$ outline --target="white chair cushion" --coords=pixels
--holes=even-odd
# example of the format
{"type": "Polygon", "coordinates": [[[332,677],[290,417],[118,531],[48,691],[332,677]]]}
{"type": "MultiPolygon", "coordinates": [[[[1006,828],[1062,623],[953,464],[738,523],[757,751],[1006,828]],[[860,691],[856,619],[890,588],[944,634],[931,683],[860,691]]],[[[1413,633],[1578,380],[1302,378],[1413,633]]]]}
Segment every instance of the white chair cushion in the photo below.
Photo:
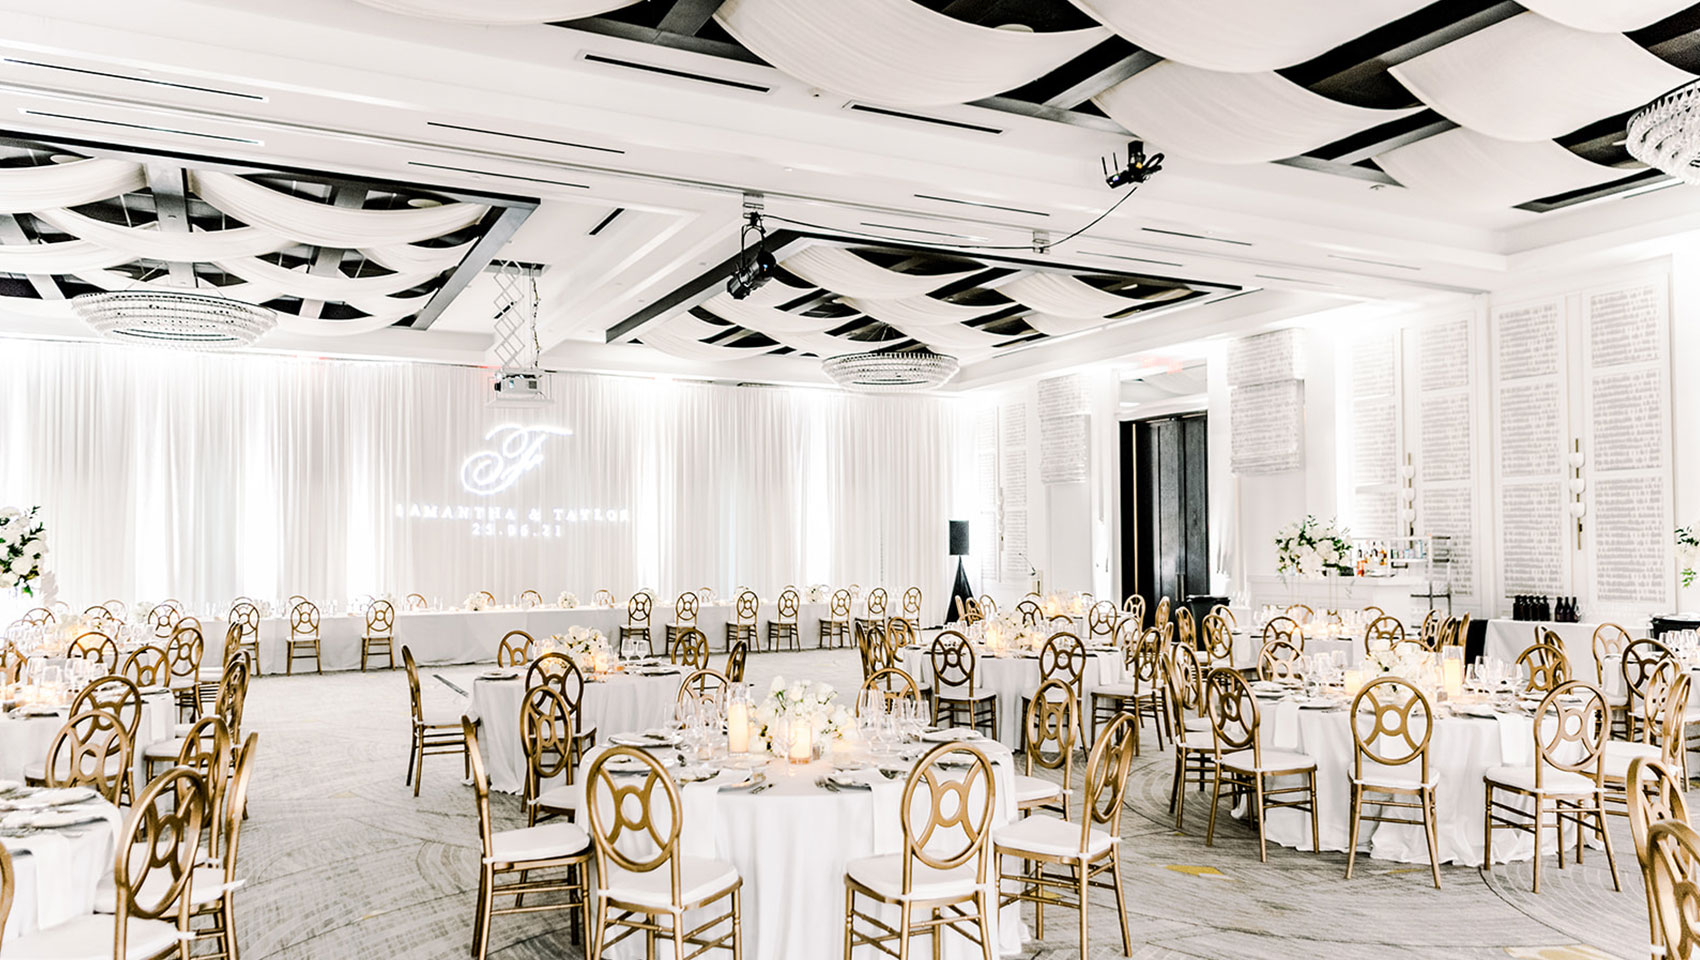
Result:
{"type": "MultiPolygon", "coordinates": [[[[191,906],[199,907],[217,901],[226,889],[224,869],[220,866],[202,865],[196,867],[191,877],[189,894],[191,906]]],[[[115,912],[115,887],[110,872],[99,881],[96,888],[94,909],[97,913],[108,914],[115,912]]],[[[170,884],[165,870],[154,870],[144,883],[140,898],[144,903],[161,898],[170,884]]],[[[137,846],[136,851],[138,856],[145,856],[145,846],[137,846]]]]}
{"type": "Polygon", "coordinates": [[[173,730],[173,737],[180,738],[185,738],[189,734],[195,723],[179,723],[174,725],[173,730]]]}
{"type": "MultiPolygon", "coordinates": [[[[1054,817],[1040,815],[1023,818],[994,831],[994,839],[999,853],[1016,855],[1030,853],[1079,859],[1081,852],[1081,824],[1054,817]]],[[[1087,833],[1087,856],[1092,857],[1101,854],[1119,840],[1105,831],[1094,828],[1087,833]]]]}
{"type": "Polygon", "coordinates": [[[466,711],[466,705],[442,704],[436,704],[428,702],[422,705],[422,714],[424,723],[428,725],[450,725],[459,726],[462,718],[466,711]]]}
{"type": "Polygon", "coordinates": [[[967,687],[941,687],[937,693],[937,698],[943,700],[968,701],[982,701],[995,698],[997,693],[993,690],[982,688],[975,691],[971,697],[967,694],[967,687]]]}
{"type": "Polygon", "coordinates": [[[1606,743],[1604,754],[1604,775],[1609,778],[1626,779],[1629,766],[1636,757],[1659,759],[1661,755],[1660,747],[1647,743],[1613,740],[1606,743]]]}
{"type": "Polygon", "coordinates": [[[1209,732],[1212,728],[1209,719],[1205,717],[1189,717],[1184,719],[1184,729],[1189,732],[1209,732]]]}
{"type": "Polygon", "coordinates": [[[1230,769],[1247,772],[1301,770],[1315,769],[1316,761],[1306,754],[1300,752],[1276,749],[1265,749],[1261,751],[1261,766],[1257,766],[1252,749],[1247,749],[1225,754],[1220,759],[1220,764],[1230,769]]]}
{"type": "Polygon", "coordinates": [[[1180,743],[1185,749],[1199,751],[1213,751],[1215,746],[1214,732],[1207,728],[1201,731],[1187,730],[1180,743]]]}
{"type": "MultiPolygon", "coordinates": [[[[24,766],[24,774],[27,780],[40,781],[45,780],[46,759],[32,762],[24,766]]],[[[113,756],[108,758],[105,775],[109,778],[117,775],[121,768],[118,756],[113,756]]],[[[171,757],[175,760],[176,753],[172,752],[171,757]]]]}
{"type": "Polygon", "coordinates": [[[1044,800],[1062,796],[1064,792],[1059,784],[1040,778],[1017,774],[1014,778],[1014,793],[1017,804],[1022,804],[1044,800]]]}
{"type": "Polygon", "coordinates": [[[1136,685],[1129,683],[1113,683],[1111,684],[1103,684],[1097,687],[1094,692],[1094,697],[1117,698],[1134,697],[1137,693],[1136,685]]]}
{"type": "Polygon", "coordinates": [[[198,670],[197,679],[202,683],[207,683],[216,684],[222,681],[224,671],[222,666],[212,667],[203,666],[198,670]]]}
{"type": "Polygon", "coordinates": [[[1426,781],[1420,779],[1417,771],[1421,768],[1414,762],[1408,772],[1398,769],[1371,769],[1361,778],[1352,778],[1355,783],[1371,788],[1387,788],[1410,790],[1420,786],[1433,788],[1439,784],[1439,772],[1431,769],[1429,777],[1426,781]]]}
{"type": "Polygon", "coordinates": [[[531,827],[494,832],[492,836],[492,855],[485,861],[492,863],[511,863],[525,861],[552,859],[576,855],[587,851],[590,841],[584,830],[575,824],[554,822],[531,827]]]}
{"type": "Polygon", "coordinates": [[[681,904],[671,904],[671,869],[660,868],[644,873],[621,871],[599,893],[603,897],[652,908],[676,912],[680,906],[700,902],[727,889],[738,879],[738,872],[730,862],[714,859],[679,856],[681,904]]]}
{"type": "MultiPolygon", "coordinates": [[[[58,925],[10,940],[5,947],[6,960],[109,960],[113,957],[114,919],[113,915],[88,914],[58,925]]],[[[131,919],[126,924],[126,958],[150,957],[175,947],[178,942],[176,925],[162,921],[131,919]]]]}
{"type": "Polygon", "coordinates": [[[176,760],[184,744],[182,737],[174,739],[157,741],[143,749],[143,757],[149,759],[176,760]]]}
{"type": "Polygon", "coordinates": [[[533,802],[538,807],[562,810],[577,810],[582,802],[584,794],[582,783],[558,786],[543,790],[533,802]]]}
{"type": "MultiPolygon", "coordinates": [[[[1549,767],[1543,771],[1541,792],[1547,794],[1585,794],[1593,791],[1595,785],[1591,779],[1576,773],[1549,767]]],[[[1535,768],[1532,764],[1527,766],[1497,766],[1487,769],[1483,780],[1531,792],[1535,792],[1535,768]]]]}
{"type": "Polygon", "coordinates": [[[910,895],[906,896],[902,892],[903,864],[904,854],[890,854],[852,860],[847,866],[847,874],[852,879],[885,898],[892,901],[944,899],[971,895],[976,889],[974,866],[970,863],[950,870],[939,870],[918,862],[913,865],[910,895]]]}

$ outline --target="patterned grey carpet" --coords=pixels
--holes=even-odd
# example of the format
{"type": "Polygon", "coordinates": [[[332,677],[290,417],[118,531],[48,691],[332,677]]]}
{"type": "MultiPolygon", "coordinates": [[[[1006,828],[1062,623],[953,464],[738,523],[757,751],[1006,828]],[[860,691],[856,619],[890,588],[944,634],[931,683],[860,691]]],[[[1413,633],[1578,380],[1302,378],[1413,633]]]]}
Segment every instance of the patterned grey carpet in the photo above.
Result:
{"type": "MultiPolygon", "coordinates": [[[[420,798],[403,784],[408,742],[407,686],[402,672],[260,678],[250,690],[246,724],[261,735],[257,772],[239,859],[247,883],[237,898],[238,930],[245,960],[327,960],[331,958],[456,958],[468,955],[477,875],[476,813],[455,758],[430,758],[420,798]]],[[[1136,957],[1394,960],[1463,960],[1507,957],[1564,960],[1647,957],[1644,901],[1626,826],[1614,817],[1614,840],[1626,889],[1613,892],[1602,855],[1559,871],[1549,859],[1540,896],[1529,893],[1529,864],[1501,866],[1485,879],[1476,869],[1443,867],[1441,892],[1431,889],[1426,867],[1360,859],[1353,881],[1343,880],[1344,854],[1305,854],[1271,845],[1269,863],[1259,864],[1254,833],[1234,821],[1219,829],[1215,848],[1203,846],[1204,803],[1190,804],[1186,833],[1176,834],[1166,807],[1171,759],[1148,748],[1131,777],[1132,808],[1124,818],[1126,876],[1136,957]]],[[[560,913],[498,918],[491,934],[492,959],[579,958],[560,913]]],[[[748,674],[760,690],[775,673],[821,679],[853,691],[858,669],[852,652],[842,650],[753,656],[748,674]]],[[[1106,890],[1093,898],[1093,960],[1121,956],[1112,897],[1106,890]]],[[[1051,924],[1051,941],[1027,943],[1025,958],[1078,958],[1071,920],[1051,924]]],[[[467,688],[478,667],[425,668],[427,696],[449,698],[437,672],[467,688]]],[[[498,794],[492,800],[506,827],[520,825],[518,800],[498,794]]]]}

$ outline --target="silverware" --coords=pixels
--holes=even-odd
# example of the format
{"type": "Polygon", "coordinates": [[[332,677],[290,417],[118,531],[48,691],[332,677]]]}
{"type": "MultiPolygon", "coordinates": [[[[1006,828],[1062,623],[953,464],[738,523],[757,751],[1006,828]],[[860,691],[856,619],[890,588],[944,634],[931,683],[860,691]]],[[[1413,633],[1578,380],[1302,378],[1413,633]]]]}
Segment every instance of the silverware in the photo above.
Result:
{"type": "Polygon", "coordinates": [[[773,784],[764,782],[750,790],[749,793],[752,795],[758,794],[766,790],[771,788],[773,784]]]}

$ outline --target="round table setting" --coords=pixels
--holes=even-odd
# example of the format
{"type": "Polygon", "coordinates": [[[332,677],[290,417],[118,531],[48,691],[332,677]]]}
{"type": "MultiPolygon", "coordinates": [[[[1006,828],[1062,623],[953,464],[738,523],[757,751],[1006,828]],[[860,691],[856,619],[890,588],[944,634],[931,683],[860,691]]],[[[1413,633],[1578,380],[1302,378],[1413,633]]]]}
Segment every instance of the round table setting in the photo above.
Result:
{"type": "MultiPolygon", "coordinates": [[[[0,781],[23,780],[26,767],[45,760],[55,737],[68,719],[69,697],[62,704],[34,705],[16,708],[0,716],[0,781]]],[[[174,739],[176,724],[175,698],[170,690],[162,687],[142,689],[143,706],[132,748],[132,766],[138,787],[147,781],[142,756],[145,749],[157,742],[174,739]]]]}
{"type": "MultiPolygon", "coordinates": [[[[732,862],[742,879],[743,956],[756,960],[842,956],[844,937],[845,870],[852,860],[903,851],[902,796],[909,771],[926,751],[946,739],[960,739],[979,749],[991,761],[995,788],[991,825],[994,829],[1015,820],[1013,755],[1006,746],[965,730],[933,731],[899,747],[872,751],[856,740],[840,741],[810,762],[794,762],[759,751],[728,755],[722,739],[712,759],[689,764],[670,746],[644,748],[666,764],[680,787],[680,853],[732,862]]],[[[1018,952],[1026,934],[1018,905],[1011,905],[991,926],[994,956],[1018,952]]],[[[946,936],[941,955],[948,960],[981,958],[980,949],[962,936],[946,936]]],[[[617,945],[608,955],[635,958],[643,956],[641,937],[617,945]]],[[[577,782],[586,784],[590,767],[607,744],[586,753],[577,782]]],[[[892,907],[879,915],[895,927],[898,911],[892,907]]],[[[655,852],[622,844],[620,848],[638,857],[655,852]]],[[[687,929],[701,922],[695,910],[683,918],[687,929]]],[[[996,860],[988,866],[988,878],[996,876],[996,860]]],[[[577,822],[588,829],[588,818],[581,812],[577,822]]],[[[661,956],[670,956],[670,947],[663,943],[661,956]]],[[[919,950],[931,950],[922,937],[919,950]]]]}
{"type": "Polygon", "coordinates": [[[6,942],[93,911],[99,882],[112,873],[122,812],[87,788],[54,789],[23,786],[19,780],[0,780],[0,841],[14,861],[15,881],[14,899],[5,929],[6,942]]]}
{"type": "MultiPolygon", "coordinates": [[[[599,742],[615,735],[644,731],[672,724],[679,685],[687,671],[673,664],[637,664],[599,679],[586,674],[579,726],[584,733],[595,731],[599,742]]],[[[472,681],[467,716],[480,724],[480,741],[492,790],[520,794],[524,783],[526,756],[520,733],[520,713],[525,691],[526,667],[487,670],[472,681]]]]}
{"type": "MultiPolygon", "coordinates": [[[[1040,660],[1038,652],[1013,652],[999,655],[986,653],[982,650],[976,658],[976,690],[992,690],[997,696],[997,740],[1013,749],[1021,744],[1023,699],[1030,698],[1040,685],[1040,660]]],[[[1104,686],[1120,683],[1122,679],[1122,658],[1116,648],[1088,648],[1088,662],[1083,672],[1080,709],[1083,717],[1091,715],[1093,693],[1104,686]]],[[[897,666],[923,687],[933,686],[931,660],[928,646],[907,646],[899,649],[897,666]]]]}

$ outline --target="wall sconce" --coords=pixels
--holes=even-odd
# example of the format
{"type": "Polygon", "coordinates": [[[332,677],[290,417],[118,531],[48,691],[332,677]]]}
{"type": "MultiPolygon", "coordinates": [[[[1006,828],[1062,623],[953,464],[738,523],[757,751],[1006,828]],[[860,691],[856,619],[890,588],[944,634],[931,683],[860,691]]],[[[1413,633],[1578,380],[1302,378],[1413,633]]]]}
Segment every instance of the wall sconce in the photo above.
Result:
{"type": "Polygon", "coordinates": [[[1573,448],[1568,457],[1572,475],[1569,484],[1572,500],[1570,504],[1570,512],[1576,523],[1576,549],[1580,552],[1583,548],[1583,535],[1582,518],[1586,512],[1586,506],[1583,497],[1586,487],[1586,482],[1582,475],[1582,469],[1586,461],[1585,455],[1582,451],[1580,438],[1573,438],[1573,448]]]}

